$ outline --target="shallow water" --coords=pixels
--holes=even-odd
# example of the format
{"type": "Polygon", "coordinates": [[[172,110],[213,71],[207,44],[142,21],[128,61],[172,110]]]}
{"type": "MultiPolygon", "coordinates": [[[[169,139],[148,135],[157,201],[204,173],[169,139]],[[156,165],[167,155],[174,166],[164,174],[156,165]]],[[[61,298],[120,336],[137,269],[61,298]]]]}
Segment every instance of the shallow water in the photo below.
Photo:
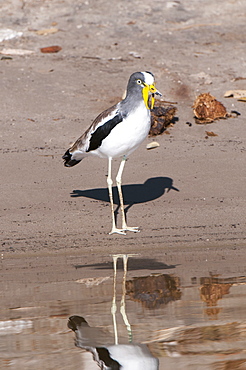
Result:
{"type": "MultiPolygon", "coordinates": [[[[7,281],[3,282],[0,329],[0,369],[98,369],[90,353],[74,345],[75,334],[66,326],[70,315],[82,315],[91,327],[103,328],[105,344],[114,344],[117,338],[119,344],[132,342],[146,344],[154,356],[159,358],[160,369],[246,369],[246,276],[236,276],[228,277],[208,275],[185,279],[175,274],[159,272],[147,273],[134,271],[134,255],[128,257],[128,272],[123,265],[124,255],[119,255],[114,276],[113,264],[94,264],[95,277],[91,276],[69,281],[46,281],[45,276],[39,281],[27,281],[23,276],[23,281],[16,282],[7,281]],[[111,314],[116,310],[115,317],[111,314]]],[[[79,263],[73,265],[77,276],[86,267],[79,263]]],[[[112,262],[113,257],[109,256],[112,262]]]]}

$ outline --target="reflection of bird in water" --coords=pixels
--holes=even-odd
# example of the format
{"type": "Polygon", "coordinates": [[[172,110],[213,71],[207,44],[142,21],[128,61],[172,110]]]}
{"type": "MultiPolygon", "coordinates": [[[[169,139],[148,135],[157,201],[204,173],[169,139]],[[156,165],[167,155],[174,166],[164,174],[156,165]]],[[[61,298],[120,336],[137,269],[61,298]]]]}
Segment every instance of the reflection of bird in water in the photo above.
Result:
{"type": "Polygon", "coordinates": [[[87,350],[93,354],[93,358],[102,370],[158,370],[159,366],[159,360],[153,356],[146,345],[138,343],[134,344],[132,342],[132,330],[127,317],[125,309],[125,297],[126,291],[125,287],[127,267],[127,262],[129,255],[119,255],[113,255],[114,269],[114,278],[113,297],[111,311],[113,317],[113,321],[115,338],[115,344],[111,345],[107,345],[107,336],[99,329],[90,327],[84,318],[79,316],[70,316],[68,323],[68,327],[74,331],[76,336],[75,342],[77,346],[87,350]],[[120,308],[121,313],[128,332],[129,344],[118,344],[118,336],[116,320],[116,313],[117,309],[116,302],[116,286],[117,260],[119,257],[123,257],[124,269],[124,273],[122,286],[123,290],[120,308]]]}
{"type": "Polygon", "coordinates": [[[108,159],[108,174],[107,181],[112,213],[112,228],[111,233],[125,234],[125,231],[138,231],[138,227],[128,227],[125,218],[123,197],[121,187],[121,180],[123,171],[127,157],[140,145],[147,136],[150,129],[151,121],[149,102],[149,97],[152,96],[152,100],[151,107],[154,103],[154,95],[157,94],[161,95],[156,88],[153,74],[149,72],[136,72],[131,75],[127,87],[127,93],[125,99],[102,113],[97,117],[88,129],[66,152],[63,157],[65,167],[71,167],[75,165],[88,155],[93,155],[108,159]],[[117,229],[114,214],[112,186],[113,182],[111,177],[112,159],[122,157],[122,159],[116,179],[120,201],[122,217],[122,229],[117,229]]]}

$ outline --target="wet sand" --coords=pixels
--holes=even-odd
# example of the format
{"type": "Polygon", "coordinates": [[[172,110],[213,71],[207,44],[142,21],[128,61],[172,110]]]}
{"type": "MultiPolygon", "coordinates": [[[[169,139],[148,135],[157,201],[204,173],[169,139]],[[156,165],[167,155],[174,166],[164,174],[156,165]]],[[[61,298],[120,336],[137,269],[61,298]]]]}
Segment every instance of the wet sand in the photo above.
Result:
{"type": "MultiPolygon", "coordinates": [[[[25,291],[25,285],[47,287],[48,298],[57,301],[70,301],[65,289],[56,294],[53,284],[73,282],[77,279],[105,276],[109,272],[96,268],[98,263],[111,263],[113,253],[135,253],[139,256],[130,276],[139,276],[155,272],[177,274],[184,285],[190,283],[192,279],[216,274],[222,278],[245,276],[246,213],[245,200],[245,125],[246,104],[223,96],[228,89],[245,89],[245,18],[246,6],[241,1],[226,1],[221,5],[210,0],[204,1],[201,9],[193,0],[166,2],[118,2],[109,8],[105,0],[94,2],[45,1],[41,4],[28,1],[18,4],[7,0],[1,9],[2,27],[22,32],[24,36],[1,42],[0,48],[32,50],[33,54],[1,59],[1,87],[0,91],[1,111],[0,159],[1,169],[1,278],[4,295],[1,319],[7,320],[23,316],[10,314],[10,308],[27,306],[32,300],[32,290],[25,291]],[[153,139],[149,137],[128,160],[123,175],[123,183],[129,226],[139,226],[141,233],[123,235],[107,235],[111,228],[111,216],[106,183],[107,161],[89,157],[72,169],[65,168],[61,158],[70,143],[82,134],[99,112],[120,100],[130,74],[139,70],[150,70],[155,74],[157,87],[166,101],[177,102],[177,123],[164,134],[155,138],[161,146],[148,152],[145,145],[153,139]],[[242,114],[236,118],[230,118],[205,125],[195,123],[192,108],[196,96],[204,92],[209,92],[225,105],[228,112],[235,110],[242,114]],[[42,54],[40,48],[57,44],[63,48],[56,54],[42,54]],[[35,31],[56,28],[58,32],[39,35],[35,31]],[[213,131],[218,136],[207,136],[206,131],[213,131]]],[[[42,288],[37,299],[41,302],[48,299],[42,288]]],[[[113,174],[118,170],[119,160],[113,161],[113,174]]],[[[74,314],[69,308],[64,315],[74,314]]],[[[116,219],[120,224],[120,213],[116,219]]]]}

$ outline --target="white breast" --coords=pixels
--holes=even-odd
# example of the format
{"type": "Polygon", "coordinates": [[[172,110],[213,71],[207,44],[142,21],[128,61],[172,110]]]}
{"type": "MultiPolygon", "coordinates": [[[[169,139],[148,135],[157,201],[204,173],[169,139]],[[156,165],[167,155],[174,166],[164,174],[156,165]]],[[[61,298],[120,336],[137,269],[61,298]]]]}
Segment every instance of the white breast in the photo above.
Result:
{"type": "Polygon", "coordinates": [[[157,358],[153,357],[146,345],[142,344],[137,344],[135,345],[131,344],[126,345],[118,345],[108,346],[107,348],[110,354],[110,357],[117,361],[122,367],[122,369],[129,370],[158,370],[159,362],[157,358]]]}
{"type": "Polygon", "coordinates": [[[108,137],[104,139],[101,145],[94,153],[102,157],[119,157],[125,155],[127,156],[133,152],[143,141],[147,136],[150,129],[150,111],[146,109],[144,102],[132,113],[128,116],[113,129],[110,133],[108,137]]]}

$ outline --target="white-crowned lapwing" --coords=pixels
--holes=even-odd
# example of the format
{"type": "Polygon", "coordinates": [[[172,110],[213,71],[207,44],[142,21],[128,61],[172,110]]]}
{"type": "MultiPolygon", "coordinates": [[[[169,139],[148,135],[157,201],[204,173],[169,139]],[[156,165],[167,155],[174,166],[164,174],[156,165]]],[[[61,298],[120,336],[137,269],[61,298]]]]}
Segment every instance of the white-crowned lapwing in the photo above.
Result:
{"type": "Polygon", "coordinates": [[[110,334],[100,328],[94,327],[90,327],[86,320],[80,316],[71,316],[68,321],[68,327],[75,332],[75,345],[92,353],[94,361],[98,364],[101,370],[159,370],[159,360],[152,355],[147,345],[142,343],[133,343],[132,333],[132,329],[127,317],[126,310],[125,295],[126,297],[126,279],[128,258],[135,255],[131,254],[126,255],[122,254],[117,254],[112,256],[113,258],[114,275],[113,290],[113,297],[111,309],[111,313],[113,318],[114,337],[114,342],[113,342],[110,334]],[[116,302],[116,286],[117,264],[118,257],[123,259],[124,273],[122,283],[122,296],[120,304],[120,311],[128,333],[128,344],[118,344],[118,334],[116,318],[117,305],[116,302]]]}
{"type": "Polygon", "coordinates": [[[155,94],[162,95],[156,90],[154,76],[151,72],[135,72],[130,76],[127,87],[126,96],[122,101],[101,113],[94,121],[91,125],[66,152],[63,157],[65,166],[70,167],[74,166],[84,158],[90,155],[94,155],[108,159],[108,172],[107,181],[111,206],[112,218],[112,229],[110,234],[116,233],[123,234],[127,231],[139,232],[138,227],[127,227],[124,209],[124,204],[121,186],[121,182],[122,174],[126,160],[131,153],[140,145],[147,136],[149,132],[151,123],[150,108],[153,107],[155,94]],[[122,229],[117,228],[115,220],[112,187],[113,183],[111,175],[112,158],[123,157],[116,178],[116,182],[118,189],[122,218],[122,229]]]}

